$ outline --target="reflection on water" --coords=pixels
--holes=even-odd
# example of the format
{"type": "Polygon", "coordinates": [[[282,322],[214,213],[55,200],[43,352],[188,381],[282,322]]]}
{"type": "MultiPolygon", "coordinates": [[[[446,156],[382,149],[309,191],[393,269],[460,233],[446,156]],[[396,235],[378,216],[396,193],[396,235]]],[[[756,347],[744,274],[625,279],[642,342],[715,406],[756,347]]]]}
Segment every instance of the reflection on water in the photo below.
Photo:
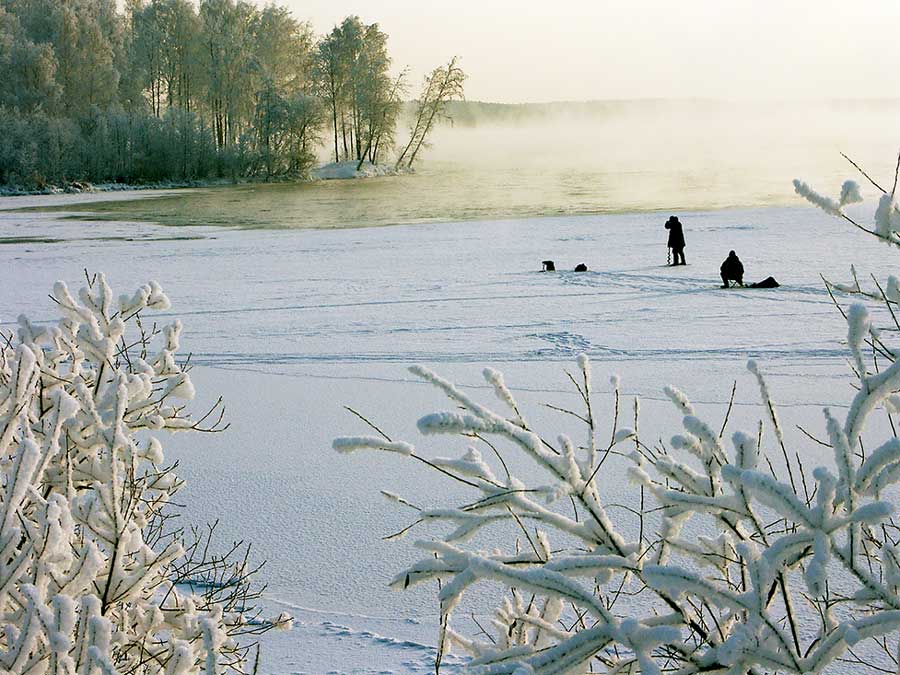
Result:
{"type": "Polygon", "coordinates": [[[405,223],[653,210],[699,210],[731,207],[799,204],[790,181],[802,176],[824,191],[837,193],[842,180],[855,174],[839,153],[845,151],[889,184],[893,176],[893,159],[900,142],[900,102],[837,104],[789,104],[681,102],[643,102],[603,108],[602,114],[558,108],[550,115],[524,116],[519,123],[483,121],[475,124],[441,128],[416,175],[352,181],[238,186],[188,192],[172,197],[80,207],[110,218],[148,220],[176,225],[192,224],[274,228],[322,228],[375,226],[405,223]]]}

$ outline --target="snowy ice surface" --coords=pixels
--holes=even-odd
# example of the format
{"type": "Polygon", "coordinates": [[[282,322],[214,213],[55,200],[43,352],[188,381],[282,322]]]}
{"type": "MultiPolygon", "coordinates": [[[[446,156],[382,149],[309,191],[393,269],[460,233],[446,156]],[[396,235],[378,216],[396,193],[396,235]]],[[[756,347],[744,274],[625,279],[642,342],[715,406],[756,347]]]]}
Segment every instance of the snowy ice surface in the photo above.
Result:
{"type": "MultiPolygon", "coordinates": [[[[407,466],[400,457],[336,454],[330,447],[334,436],[370,433],[342,407],[353,406],[427,456],[447,455],[440,439],[419,438],[414,425],[419,416],[447,407],[436,392],[412,380],[404,367],[421,362],[488,399],[492,391],[480,376],[483,366],[495,367],[541,427],[571,431],[569,420],[539,404],[575,404],[562,368],[572,368],[579,352],[591,354],[598,391],[597,410],[611,405],[609,375],[621,374],[623,395],[642,394],[642,437],[652,439],[675,430],[677,415],[662,388],[675,383],[703,415],[723,416],[733,379],[739,383],[731,429],[753,430],[761,413],[755,381],[744,365],[752,357],[765,369],[790,440],[798,438],[797,423],[824,437],[820,406],[851,399],[845,361],[845,325],[825,294],[819,272],[836,281],[848,281],[850,262],[884,280],[897,270],[895,252],[811,207],[678,213],[687,235],[687,267],[665,268],[665,213],[652,213],[456,223],[341,230],[242,230],[206,227],[170,228],[144,223],[64,220],[61,214],[2,210],[63,198],[0,199],[0,326],[8,328],[22,311],[36,319],[55,315],[46,296],[57,278],[78,283],[85,268],[105,271],[114,288],[127,288],[152,277],[162,283],[184,325],[183,350],[192,352],[199,407],[223,394],[232,426],[225,434],[170,439],[168,455],[180,459],[189,486],[181,495],[192,523],[221,519],[222,537],[250,540],[266,565],[267,604],[298,617],[294,630],[265,637],[262,673],[429,673],[437,631],[434,590],[421,586],[399,594],[386,588],[391,576],[418,555],[406,544],[380,540],[407,523],[408,512],[379,495],[381,489],[404,495],[424,507],[442,504],[459,489],[426,470],[407,466]],[[718,267],[730,248],[738,251],[751,282],[773,274],[784,287],[773,290],[719,290],[718,267]],[[555,259],[559,273],[538,272],[544,259],[555,259]],[[591,272],[566,272],[582,261],[591,272]]],[[[610,501],[628,492],[619,466],[609,466],[610,501]]],[[[445,672],[460,672],[459,661],[451,659],[445,672]]]]}

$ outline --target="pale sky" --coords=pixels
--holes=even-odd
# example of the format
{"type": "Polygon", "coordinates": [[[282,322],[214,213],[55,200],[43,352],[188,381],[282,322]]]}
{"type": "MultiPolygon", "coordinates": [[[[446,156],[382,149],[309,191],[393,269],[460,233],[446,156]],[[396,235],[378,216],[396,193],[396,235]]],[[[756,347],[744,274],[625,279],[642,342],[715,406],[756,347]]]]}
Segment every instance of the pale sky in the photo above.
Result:
{"type": "Polygon", "coordinates": [[[603,99],[692,97],[733,99],[754,98],[900,98],[900,0],[791,1],[759,0],[538,0],[278,0],[322,34],[348,14],[358,14],[366,23],[379,22],[387,34],[396,69],[409,65],[417,83],[425,71],[458,54],[468,75],[467,99],[508,102],[603,99]]]}

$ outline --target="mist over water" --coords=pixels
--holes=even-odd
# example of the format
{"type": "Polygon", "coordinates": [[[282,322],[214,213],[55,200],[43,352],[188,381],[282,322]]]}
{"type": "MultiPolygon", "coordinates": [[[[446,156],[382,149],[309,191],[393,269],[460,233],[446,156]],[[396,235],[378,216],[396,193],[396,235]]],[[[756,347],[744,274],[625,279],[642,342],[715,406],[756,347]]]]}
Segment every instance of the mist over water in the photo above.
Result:
{"type": "MultiPolygon", "coordinates": [[[[272,228],[323,228],[376,226],[423,222],[660,210],[669,211],[791,205],[800,205],[790,182],[799,176],[827,194],[837,193],[843,179],[860,176],[839,154],[845,152],[889,186],[893,179],[894,161],[900,142],[900,101],[874,102],[791,103],[683,101],[646,101],[640,102],[506,106],[463,105],[455,110],[456,123],[438,128],[414,175],[362,180],[217,188],[146,201],[122,202],[99,206],[105,217],[150,220],[174,225],[203,224],[272,228]]],[[[96,212],[97,205],[83,208],[96,212]]]]}

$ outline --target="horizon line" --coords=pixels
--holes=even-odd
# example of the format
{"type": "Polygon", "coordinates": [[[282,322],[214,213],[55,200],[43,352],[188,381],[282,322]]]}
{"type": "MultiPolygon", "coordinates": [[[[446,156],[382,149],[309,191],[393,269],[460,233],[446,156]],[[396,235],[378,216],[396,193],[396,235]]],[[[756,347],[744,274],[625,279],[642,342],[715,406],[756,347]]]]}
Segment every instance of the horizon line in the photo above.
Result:
{"type": "MultiPolygon", "coordinates": [[[[821,98],[749,97],[745,98],[702,96],[654,97],[640,97],[595,98],[585,99],[560,99],[524,101],[501,101],[482,99],[464,99],[453,102],[488,105],[519,106],[581,105],[590,104],[643,103],[732,103],[738,104],[775,103],[781,104],[842,103],[871,104],[900,103],[900,96],[892,97],[833,97],[821,98]]],[[[407,102],[415,102],[414,98],[407,102]]]]}

